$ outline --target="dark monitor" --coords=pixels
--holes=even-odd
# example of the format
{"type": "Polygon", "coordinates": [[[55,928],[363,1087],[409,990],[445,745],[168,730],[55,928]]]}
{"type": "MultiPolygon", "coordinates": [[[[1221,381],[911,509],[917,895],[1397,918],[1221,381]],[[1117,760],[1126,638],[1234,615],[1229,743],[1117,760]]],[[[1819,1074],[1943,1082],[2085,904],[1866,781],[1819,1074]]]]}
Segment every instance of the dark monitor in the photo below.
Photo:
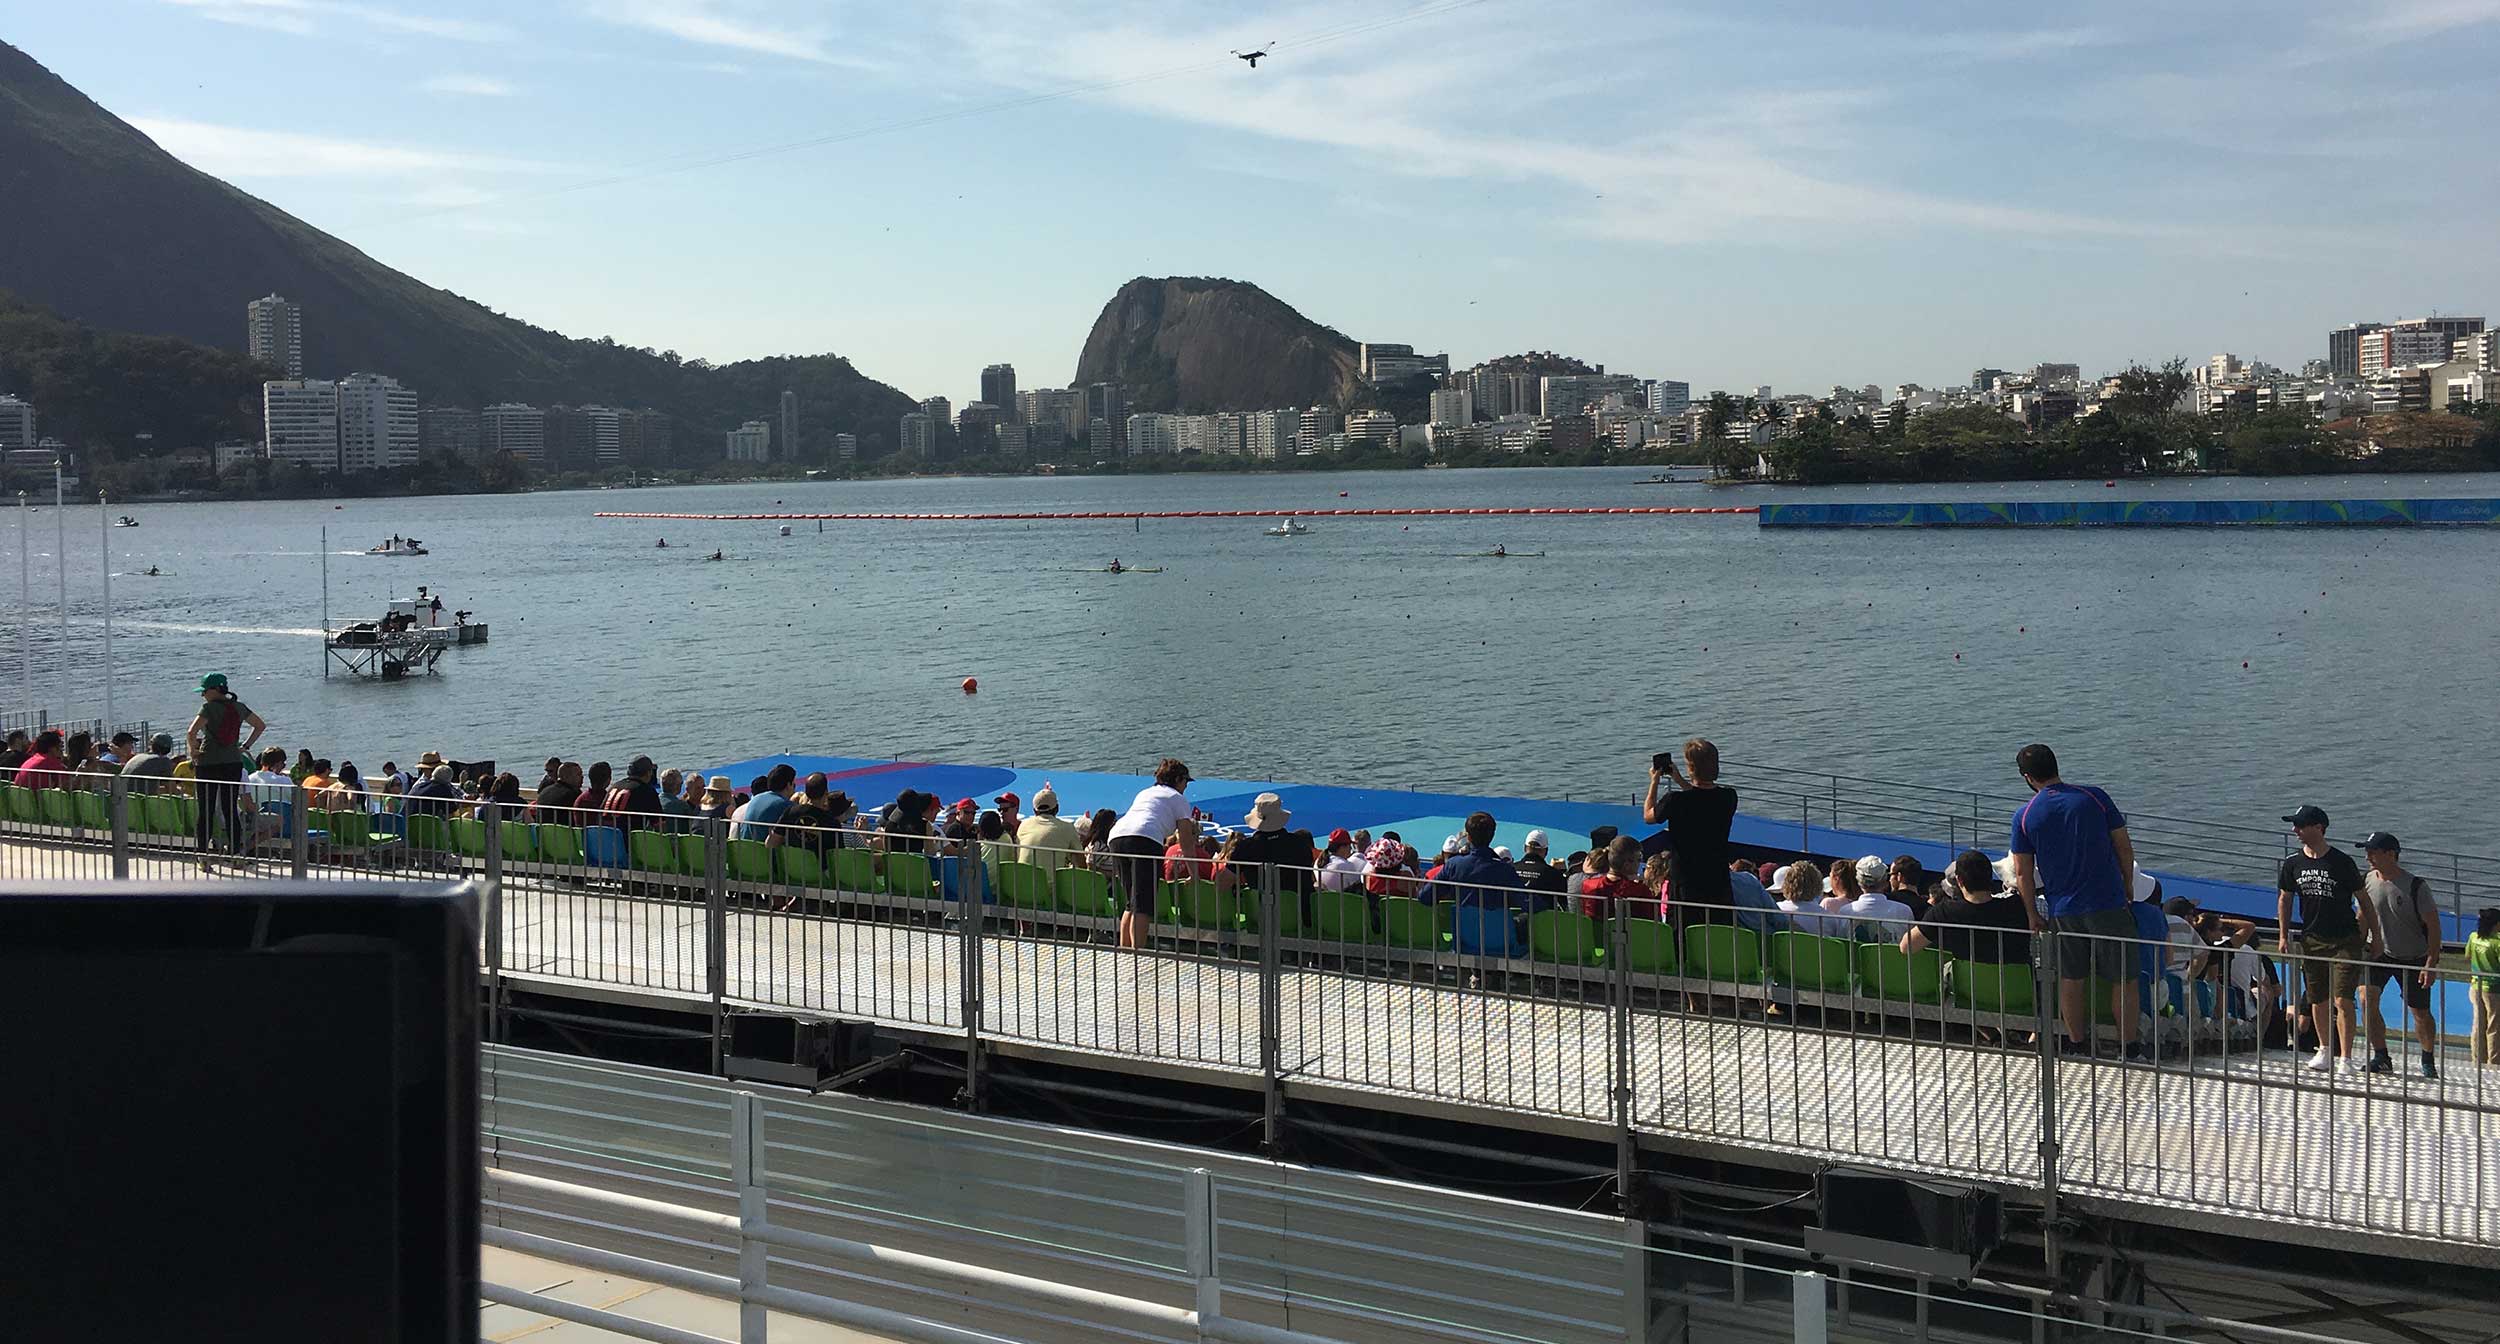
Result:
{"type": "Polygon", "coordinates": [[[6,1062],[0,1138],[0,1335],[24,1339],[468,1342],[478,1330],[477,902],[467,885],[202,882],[0,888],[0,1059],[6,1062]]]}

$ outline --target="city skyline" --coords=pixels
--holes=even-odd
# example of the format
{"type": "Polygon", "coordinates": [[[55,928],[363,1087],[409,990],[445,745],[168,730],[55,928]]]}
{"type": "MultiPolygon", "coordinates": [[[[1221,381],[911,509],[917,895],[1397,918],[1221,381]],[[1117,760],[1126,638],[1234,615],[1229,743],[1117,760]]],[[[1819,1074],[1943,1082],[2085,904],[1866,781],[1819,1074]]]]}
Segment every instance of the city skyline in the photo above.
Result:
{"type": "Polygon", "coordinates": [[[2480,73],[2500,51],[2500,4],[2290,5],[2266,20],[2112,5],[2075,26],[2013,26],[1997,11],[1924,2],[1857,28],[1799,7],[1435,4],[1343,11],[1272,5],[1223,22],[1121,4],[1064,3],[851,16],[843,32],[755,4],[600,1],[517,16],[479,3],[409,12],[316,0],[106,0],[27,16],[13,39],[167,148],[420,277],[546,327],[723,359],[832,349],[912,396],[971,402],[983,362],[1014,363],[1027,386],[1066,384],[1086,327],[1117,284],[1136,274],[1213,274],[1248,280],[1356,340],[1397,339],[1468,362],[1537,347],[1700,386],[1944,383],[1977,364],[2072,360],[2091,370],[2227,349],[2291,368],[2317,355],[2317,331],[2459,304],[2481,312],[2500,268],[2482,249],[2441,247],[2500,204],[2488,176],[2395,171],[2469,155],[2497,97],[2480,73]],[[719,202],[761,185],[779,206],[716,247],[719,202]],[[253,82],[200,75],[293,60],[301,78],[253,82]],[[705,168],[689,164],[813,138],[834,142],[705,168]],[[1223,53],[1274,38],[1275,54],[1253,74],[1223,53]]]}

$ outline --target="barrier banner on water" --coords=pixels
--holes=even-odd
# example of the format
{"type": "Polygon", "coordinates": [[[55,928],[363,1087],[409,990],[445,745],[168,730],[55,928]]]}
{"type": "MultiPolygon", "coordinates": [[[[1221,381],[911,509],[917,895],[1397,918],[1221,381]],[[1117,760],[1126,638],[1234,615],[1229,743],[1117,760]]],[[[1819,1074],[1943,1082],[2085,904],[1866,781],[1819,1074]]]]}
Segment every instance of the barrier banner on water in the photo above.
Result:
{"type": "Polygon", "coordinates": [[[2436,498],[2432,499],[2279,500],[2221,500],[2187,499],[2046,501],[1997,503],[1869,502],[1766,504],[1758,512],[1759,526],[1805,528],[2335,526],[2500,525],[2500,498],[2436,498]]]}

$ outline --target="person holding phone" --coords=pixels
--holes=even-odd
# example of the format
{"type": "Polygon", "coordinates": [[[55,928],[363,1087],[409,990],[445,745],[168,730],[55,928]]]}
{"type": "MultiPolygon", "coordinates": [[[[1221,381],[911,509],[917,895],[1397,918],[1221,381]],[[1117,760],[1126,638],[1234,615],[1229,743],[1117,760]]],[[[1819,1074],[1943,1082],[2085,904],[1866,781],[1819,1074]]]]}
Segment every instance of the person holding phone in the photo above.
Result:
{"type": "MultiPolygon", "coordinates": [[[[1670,888],[1675,894],[1674,909],[1679,922],[1733,922],[1733,893],[1729,878],[1729,834],[1738,806],[1737,792],[1718,783],[1719,751],[1711,741],[1697,737],[1683,744],[1684,771],[1678,772],[1673,752],[1655,754],[1641,811],[1646,824],[1665,826],[1664,841],[1670,860],[1670,888]],[[1662,783],[1673,787],[1662,796],[1662,783]]],[[[1643,848],[1655,853],[1655,840],[1643,848]]]]}

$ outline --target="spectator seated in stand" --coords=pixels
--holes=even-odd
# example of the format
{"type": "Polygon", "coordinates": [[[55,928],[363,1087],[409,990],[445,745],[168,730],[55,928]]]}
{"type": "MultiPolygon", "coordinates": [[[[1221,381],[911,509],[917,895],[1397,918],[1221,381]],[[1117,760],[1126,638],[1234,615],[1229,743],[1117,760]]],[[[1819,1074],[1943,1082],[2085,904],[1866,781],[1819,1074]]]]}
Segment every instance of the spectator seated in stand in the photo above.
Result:
{"type": "Polygon", "coordinates": [[[1790,920],[1756,874],[1755,865],[1741,858],[1732,860],[1730,866],[1730,884],[1735,923],[1756,933],[1758,937],[1767,940],[1772,933],[1788,931],[1791,927],[1790,920]]]}
{"type": "Polygon", "coordinates": [[[1869,855],[1852,864],[1835,863],[1833,870],[1836,894],[1844,881],[1855,887],[1838,911],[1851,919],[1849,936],[1858,941],[1895,943],[1915,920],[1910,906],[1883,893],[1889,878],[1889,866],[1877,856],[1869,855]]]}

